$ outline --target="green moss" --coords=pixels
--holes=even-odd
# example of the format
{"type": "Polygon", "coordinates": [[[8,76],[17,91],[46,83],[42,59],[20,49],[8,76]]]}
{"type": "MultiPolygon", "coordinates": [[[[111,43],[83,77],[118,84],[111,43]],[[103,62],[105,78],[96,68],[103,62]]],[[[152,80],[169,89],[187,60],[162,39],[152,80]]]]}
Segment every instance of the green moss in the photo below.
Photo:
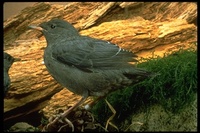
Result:
{"type": "MultiPolygon", "coordinates": [[[[161,74],[155,77],[147,79],[137,84],[127,88],[119,90],[108,95],[107,99],[109,102],[115,109],[117,113],[115,117],[119,120],[124,118],[135,111],[137,111],[142,108],[144,109],[148,106],[156,103],[160,104],[164,107],[166,111],[170,111],[174,113],[177,113],[183,108],[189,104],[194,100],[194,95],[197,91],[197,54],[196,50],[191,49],[189,50],[182,50],[173,53],[169,55],[166,55],[162,58],[159,57],[147,59],[142,59],[146,61],[137,65],[140,68],[144,68],[150,71],[155,72],[161,74]]],[[[108,118],[112,114],[105,101],[101,100],[93,107],[92,111],[96,116],[99,121],[103,121],[105,122],[108,118]]]]}

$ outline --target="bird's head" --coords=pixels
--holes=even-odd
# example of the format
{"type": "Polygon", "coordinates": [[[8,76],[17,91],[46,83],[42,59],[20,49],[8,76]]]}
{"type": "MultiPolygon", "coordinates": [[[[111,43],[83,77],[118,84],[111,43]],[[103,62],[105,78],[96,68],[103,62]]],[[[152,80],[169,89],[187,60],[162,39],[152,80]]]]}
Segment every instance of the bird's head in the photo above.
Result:
{"type": "Polygon", "coordinates": [[[39,26],[35,26],[33,25],[29,26],[30,28],[35,29],[41,31],[44,35],[47,41],[48,40],[53,40],[60,39],[64,37],[64,38],[71,37],[79,35],[78,31],[69,23],[65,21],[60,19],[55,18],[51,20],[50,21],[41,23],[39,26]]]}
{"type": "Polygon", "coordinates": [[[20,58],[15,58],[13,57],[9,54],[5,52],[4,53],[4,68],[6,68],[8,70],[14,62],[21,60],[20,58]]]}

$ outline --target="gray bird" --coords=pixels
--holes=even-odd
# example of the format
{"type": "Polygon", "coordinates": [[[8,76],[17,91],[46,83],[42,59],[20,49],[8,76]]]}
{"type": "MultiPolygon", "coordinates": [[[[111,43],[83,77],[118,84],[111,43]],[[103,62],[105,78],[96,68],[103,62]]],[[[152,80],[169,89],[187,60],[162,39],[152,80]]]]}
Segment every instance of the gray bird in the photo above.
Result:
{"type": "Polygon", "coordinates": [[[15,58],[13,57],[9,54],[5,52],[4,53],[4,98],[5,96],[6,95],[8,90],[10,86],[10,78],[8,72],[12,64],[16,61],[21,60],[19,58],[15,58]]]}
{"type": "Polygon", "coordinates": [[[41,31],[45,37],[47,42],[47,46],[44,52],[44,62],[47,69],[54,79],[58,81],[62,85],[74,93],[82,96],[82,99],[76,104],[64,113],[63,116],[65,116],[82,103],[90,96],[105,97],[107,94],[120,88],[123,88],[132,84],[139,82],[148,77],[154,75],[150,72],[136,67],[129,62],[136,62],[136,55],[128,51],[123,49],[116,45],[106,41],[80,35],[78,31],[69,23],[63,20],[57,19],[53,19],[43,23],[38,26],[30,26],[30,27],[41,31]]]}

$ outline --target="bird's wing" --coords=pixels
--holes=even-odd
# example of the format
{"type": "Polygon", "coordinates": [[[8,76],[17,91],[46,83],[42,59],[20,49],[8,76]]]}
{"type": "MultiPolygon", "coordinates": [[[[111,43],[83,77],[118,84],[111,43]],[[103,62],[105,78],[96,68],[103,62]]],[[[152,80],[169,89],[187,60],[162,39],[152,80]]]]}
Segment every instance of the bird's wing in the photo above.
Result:
{"type": "Polygon", "coordinates": [[[54,48],[52,54],[53,58],[54,58],[60,62],[65,63],[63,64],[74,66],[82,70],[90,72],[101,69],[112,69],[110,70],[116,69],[130,67],[130,64],[127,62],[136,62],[137,60],[135,59],[136,55],[131,52],[125,50],[120,48],[119,46],[109,43],[109,42],[91,38],[87,37],[82,37],[80,40],[80,38],[65,42],[66,43],[59,44],[54,48]]]}

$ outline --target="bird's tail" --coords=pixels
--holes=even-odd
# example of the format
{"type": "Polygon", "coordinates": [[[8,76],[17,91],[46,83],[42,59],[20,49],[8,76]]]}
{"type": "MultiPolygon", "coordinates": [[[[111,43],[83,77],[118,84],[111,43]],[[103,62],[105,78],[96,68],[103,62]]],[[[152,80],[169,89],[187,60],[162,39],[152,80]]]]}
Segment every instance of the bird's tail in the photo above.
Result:
{"type": "Polygon", "coordinates": [[[128,72],[124,73],[124,75],[128,78],[133,80],[135,84],[136,83],[139,82],[147,78],[153,78],[161,74],[157,73],[155,73],[148,71],[144,69],[138,68],[134,68],[134,69],[128,72]]]}

